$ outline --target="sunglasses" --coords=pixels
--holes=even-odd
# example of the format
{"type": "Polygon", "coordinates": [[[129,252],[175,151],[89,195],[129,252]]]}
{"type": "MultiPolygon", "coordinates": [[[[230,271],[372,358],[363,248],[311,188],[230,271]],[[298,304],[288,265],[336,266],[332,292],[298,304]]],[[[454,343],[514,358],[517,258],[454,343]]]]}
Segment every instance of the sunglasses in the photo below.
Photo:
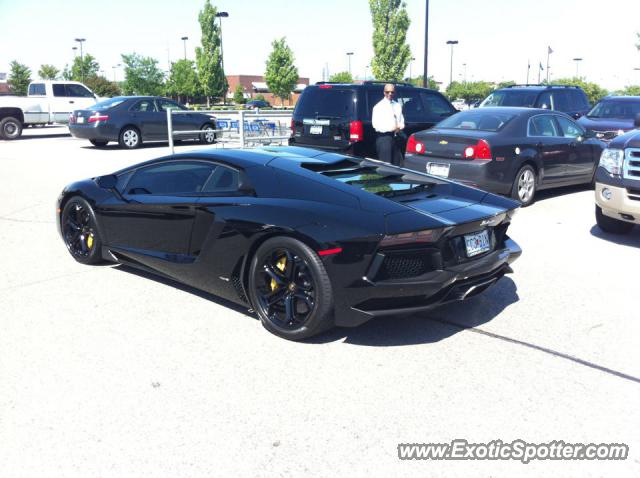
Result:
{"type": "Polygon", "coordinates": [[[391,90],[387,91],[389,90],[385,90],[384,93],[385,94],[395,94],[395,91],[391,90]]]}

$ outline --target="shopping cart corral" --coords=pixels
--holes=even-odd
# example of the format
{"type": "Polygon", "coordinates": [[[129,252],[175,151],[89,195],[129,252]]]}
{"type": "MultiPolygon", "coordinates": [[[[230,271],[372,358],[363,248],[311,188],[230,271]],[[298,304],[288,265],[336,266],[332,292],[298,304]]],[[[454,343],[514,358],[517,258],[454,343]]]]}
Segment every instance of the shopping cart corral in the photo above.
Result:
{"type": "MultiPolygon", "coordinates": [[[[201,111],[197,112],[210,115],[215,121],[216,127],[214,131],[216,136],[216,143],[233,147],[247,148],[265,145],[274,145],[286,144],[290,136],[290,128],[292,111],[261,111],[256,109],[251,111],[239,110],[223,110],[201,111]]],[[[174,141],[182,136],[197,133],[203,133],[199,131],[177,131],[173,129],[173,120],[175,115],[186,114],[192,112],[173,109],[168,109],[167,114],[168,136],[171,153],[174,153],[174,141]]]]}

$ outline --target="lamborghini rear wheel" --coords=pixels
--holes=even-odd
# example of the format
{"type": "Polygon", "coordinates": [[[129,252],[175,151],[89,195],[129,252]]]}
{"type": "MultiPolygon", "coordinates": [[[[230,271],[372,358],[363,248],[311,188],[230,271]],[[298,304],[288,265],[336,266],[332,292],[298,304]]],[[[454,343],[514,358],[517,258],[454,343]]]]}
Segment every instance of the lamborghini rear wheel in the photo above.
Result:
{"type": "Polygon", "coordinates": [[[85,264],[94,264],[102,261],[101,250],[102,244],[98,234],[96,219],[93,210],[87,201],[77,196],[70,199],[66,204],[63,209],[61,217],[61,225],[62,235],[66,246],[74,259],[79,262],[85,264]]]}
{"type": "Polygon", "coordinates": [[[318,255],[304,243],[289,237],[276,237],[268,240],[259,247],[252,259],[249,278],[249,294],[254,308],[265,328],[278,336],[292,340],[301,340],[315,335],[332,326],[333,298],[331,283],[325,268],[318,255]]]}

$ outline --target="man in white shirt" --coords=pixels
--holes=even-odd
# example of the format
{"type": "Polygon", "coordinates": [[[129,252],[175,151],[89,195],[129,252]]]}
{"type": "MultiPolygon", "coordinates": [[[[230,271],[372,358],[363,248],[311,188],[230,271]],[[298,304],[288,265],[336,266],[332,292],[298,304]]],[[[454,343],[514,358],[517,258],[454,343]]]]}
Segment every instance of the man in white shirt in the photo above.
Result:
{"type": "Polygon", "coordinates": [[[402,106],[394,100],[395,92],[395,86],[392,84],[386,84],[384,88],[384,98],[374,106],[372,114],[372,124],[374,129],[377,133],[376,144],[378,159],[398,166],[402,165],[403,159],[398,136],[405,126],[402,111],[402,106]]]}

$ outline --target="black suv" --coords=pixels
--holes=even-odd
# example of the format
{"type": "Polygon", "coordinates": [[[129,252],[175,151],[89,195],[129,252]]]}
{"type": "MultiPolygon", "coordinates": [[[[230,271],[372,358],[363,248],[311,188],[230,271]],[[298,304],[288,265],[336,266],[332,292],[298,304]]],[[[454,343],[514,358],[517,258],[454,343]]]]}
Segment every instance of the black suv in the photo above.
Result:
{"type": "Polygon", "coordinates": [[[480,107],[508,106],[542,108],[563,112],[575,118],[579,118],[588,112],[590,108],[590,104],[584,91],[579,86],[551,85],[513,85],[493,91],[480,105],[480,107]]]}
{"type": "MultiPolygon", "coordinates": [[[[294,109],[292,120],[292,135],[289,141],[290,145],[316,148],[355,156],[377,158],[375,142],[376,135],[371,123],[372,109],[383,97],[384,82],[365,81],[361,84],[352,84],[321,82],[305,87],[294,109]]],[[[430,128],[443,119],[457,112],[448,100],[437,91],[418,87],[405,83],[394,83],[396,90],[395,100],[402,103],[406,137],[416,132],[430,128]]]]}

